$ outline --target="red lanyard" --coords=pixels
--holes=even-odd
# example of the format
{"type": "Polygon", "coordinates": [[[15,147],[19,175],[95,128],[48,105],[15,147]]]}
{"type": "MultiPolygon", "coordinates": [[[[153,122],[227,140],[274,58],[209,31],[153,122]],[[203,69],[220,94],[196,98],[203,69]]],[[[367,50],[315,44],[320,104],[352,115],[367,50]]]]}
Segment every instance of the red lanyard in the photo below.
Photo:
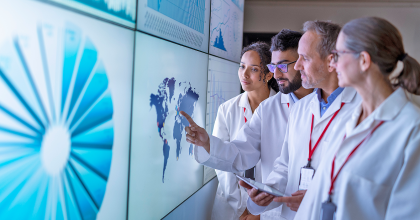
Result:
{"type": "Polygon", "coordinates": [[[247,121],[247,117],[246,119],[245,114],[246,108],[244,106],[243,110],[244,108],[244,118],[245,124],[247,121]]]}
{"type": "Polygon", "coordinates": [[[289,103],[288,102],[287,105],[289,109],[290,107],[289,103]]]}
{"type": "MultiPolygon", "coordinates": [[[[331,184],[329,192],[329,195],[332,195],[333,187],[334,189],[334,184],[336,180],[342,169],[349,159],[354,153],[362,144],[367,139],[371,136],[376,129],[384,123],[384,121],[381,121],[360,143],[353,149],[346,159],[343,164],[340,168],[335,176],[334,175],[334,171],[336,155],[335,154],[334,158],[332,162],[331,179],[331,184]]],[[[344,140],[346,136],[344,136],[343,142],[344,140]]]]}
{"type": "Polygon", "coordinates": [[[318,140],[312,149],[311,148],[311,139],[313,128],[314,119],[314,115],[312,114],[311,132],[310,135],[309,146],[309,150],[308,165],[306,166],[310,167],[312,165],[310,165],[312,158],[312,156],[320,142],[320,141],[324,135],[331,123],[336,116],[342,108],[343,107],[345,103],[343,102],[341,105],[340,109],[337,111],[335,113],[330,120],[327,125],[324,129],[320,136],[318,140]]]}

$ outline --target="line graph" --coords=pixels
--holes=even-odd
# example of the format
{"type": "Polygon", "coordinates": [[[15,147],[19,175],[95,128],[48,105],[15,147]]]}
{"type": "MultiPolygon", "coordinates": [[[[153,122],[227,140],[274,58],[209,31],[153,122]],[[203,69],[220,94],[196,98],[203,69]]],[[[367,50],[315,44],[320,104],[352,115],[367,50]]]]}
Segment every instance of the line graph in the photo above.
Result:
{"type": "Polygon", "coordinates": [[[244,9],[244,2],[240,0],[232,0],[232,1],[242,12],[244,9]]]}
{"type": "Polygon", "coordinates": [[[234,0],[230,1],[224,0],[215,0],[211,2],[211,5],[210,40],[210,53],[230,60],[239,62],[240,58],[240,53],[242,45],[243,16],[243,0],[234,0]]]}
{"type": "Polygon", "coordinates": [[[214,123],[217,115],[219,106],[228,100],[236,96],[240,93],[240,85],[237,73],[238,69],[238,64],[218,58],[211,56],[209,58],[208,82],[207,97],[206,129],[209,134],[213,132],[214,123]]]}

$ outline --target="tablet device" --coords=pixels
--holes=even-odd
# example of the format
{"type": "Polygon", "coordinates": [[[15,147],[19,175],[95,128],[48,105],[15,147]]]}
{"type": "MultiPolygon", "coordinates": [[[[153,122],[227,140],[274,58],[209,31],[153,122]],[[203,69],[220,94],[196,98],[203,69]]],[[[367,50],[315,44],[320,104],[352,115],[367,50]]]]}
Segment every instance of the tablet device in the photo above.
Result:
{"type": "Polygon", "coordinates": [[[284,194],[277,190],[273,188],[262,183],[257,182],[251,179],[247,178],[237,175],[236,176],[237,178],[244,181],[246,183],[254,188],[259,190],[260,191],[265,192],[271,195],[273,195],[277,197],[281,197],[285,195],[284,194]]]}

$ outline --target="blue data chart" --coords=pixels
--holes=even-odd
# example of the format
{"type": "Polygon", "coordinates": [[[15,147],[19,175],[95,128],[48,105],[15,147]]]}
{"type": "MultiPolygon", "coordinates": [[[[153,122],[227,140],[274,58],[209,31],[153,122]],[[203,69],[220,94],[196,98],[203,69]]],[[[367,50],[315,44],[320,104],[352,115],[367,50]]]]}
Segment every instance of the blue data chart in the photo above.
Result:
{"type": "Polygon", "coordinates": [[[225,58],[236,62],[240,62],[240,53],[242,48],[243,16],[243,8],[244,0],[212,0],[211,5],[210,39],[210,48],[209,50],[210,54],[225,58]]]}
{"type": "Polygon", "coordinates": [[[224,60],[216,57],[210,56],[209,59],[208,80],[207,99],[206,125],[206,129],[209,134],[213,133],[214,124],[218,111],[220,105],[234,97],[240,94],[240,82],[238,76],[238,70],[239,64],[224,60]]]}
{"type": "Polygon", "coordinates": [[[138,5],[137,28],[141,30],[163,38],[204,52],[208,52],[209,27],[210,7],[210,0],[139,0],[138,5]]]}
{"type": "Polygon", "coordinates": [[[147,0],[147,6],[152,9],[159,12],[164,15],[177,21],[203,34],[204,34],[205,12],[206,8],[205,7],[205,0],[147,0]]]}
{"type": "Polygon", "coordinates": [[[108,85],[107,71],[93,42],[76,26],[68,23],[61,29],[49,24],[41,24],[32,35],[24,36],[19,35],[11,36],[4,42],[0,42],[0,128],[0,189],[1,207],[0,219],[66,219],[70,220],[95,219],[100,209],[105,194],[111,163],[114,138],[113,113],[113,103],[108,85]],[[49,68],[51,59],[55,59],[63,66],[57,70],[49,68]],[[32,65],[42,65],[42,71],[32,65]],[[32,62],[39,59],[42,63],[32,62]],[[31,44],[38,41],[37,45],[31,44]]]}
{"type": "Polygon", "coordinates": [[[70,7],[87,12],[87,13],[102,17],[106,19],[114,21],[122,24],[127,26],[134,27],[136,19],[136,0],[43,0],[46,1],[55,1],[70,7]]]}

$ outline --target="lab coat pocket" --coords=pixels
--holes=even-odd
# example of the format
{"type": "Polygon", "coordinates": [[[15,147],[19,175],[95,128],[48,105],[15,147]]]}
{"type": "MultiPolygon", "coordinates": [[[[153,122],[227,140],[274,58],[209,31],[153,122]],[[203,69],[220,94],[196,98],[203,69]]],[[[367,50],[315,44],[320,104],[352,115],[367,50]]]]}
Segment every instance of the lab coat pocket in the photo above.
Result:
{"type": "MultiPolygon", "coordinates": [[[[345,207],[338,207],[336,219],[354,219],[363,220],[384,219],[392,187],[385,186],[374,182],[373,181],[357,175],[348,172],[343,170],[337,180],[335,188],[337,189],[335,197],[339,200],[336,204],[346,204],[345,207]]],[[[374,179],[374,174],[370,177],[374,179]]]]}

